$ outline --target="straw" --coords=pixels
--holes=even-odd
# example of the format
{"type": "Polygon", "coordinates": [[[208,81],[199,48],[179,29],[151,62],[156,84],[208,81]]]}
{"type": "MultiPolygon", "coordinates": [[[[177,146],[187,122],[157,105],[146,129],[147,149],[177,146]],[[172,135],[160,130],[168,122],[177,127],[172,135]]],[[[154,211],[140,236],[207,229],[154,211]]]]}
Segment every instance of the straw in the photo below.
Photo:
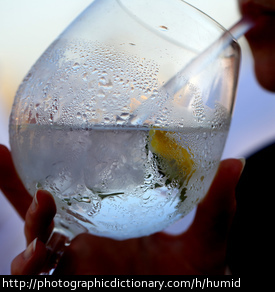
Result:
{"type": "MultiPolygon", "coordinates": [[[[195,76],[200,73],[203,69],[219,56],[233,41],[238,39],[251,29],[253,27],[254,23],[250,18],[244,17],[241,19],[227,31],[226,31],[211,45],[194,59],[186,66],[163,85],[161,91],[167,92],[166,97],[162,102],[163,104],[169,97],[173,96],[188,83],[189,79],[188,76],[195,76]],[[178,76],[184,76],[184,78],[178,78],[178,76]]],[[[141,125],[147,120],[150,115],[158,110],[159,105],[156,101],[155,97],[150,96],[147,100],[138,107],[132,115],[131,124],[136,125],[141,125]]]]}

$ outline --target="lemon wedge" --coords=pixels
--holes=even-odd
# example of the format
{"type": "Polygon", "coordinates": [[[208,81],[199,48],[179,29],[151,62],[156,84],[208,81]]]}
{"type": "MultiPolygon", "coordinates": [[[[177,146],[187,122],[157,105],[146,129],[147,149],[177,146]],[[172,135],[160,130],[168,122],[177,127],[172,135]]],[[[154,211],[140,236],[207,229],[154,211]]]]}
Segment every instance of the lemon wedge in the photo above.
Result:
{"type": "Polygon", "coordinates": [[[194,172],[195,172],[195,165],[194,161],[192,157],[193,155],[190,149],[184,147],[177,142],[178,136],[176,132],[172,132],[155,129],[151,129],[149,133],[150,149],[153,153],[157,155],[161,170],[170,180],[177,179],[181,184],[181,185],[185,184],[186,185],[194,172]]]}

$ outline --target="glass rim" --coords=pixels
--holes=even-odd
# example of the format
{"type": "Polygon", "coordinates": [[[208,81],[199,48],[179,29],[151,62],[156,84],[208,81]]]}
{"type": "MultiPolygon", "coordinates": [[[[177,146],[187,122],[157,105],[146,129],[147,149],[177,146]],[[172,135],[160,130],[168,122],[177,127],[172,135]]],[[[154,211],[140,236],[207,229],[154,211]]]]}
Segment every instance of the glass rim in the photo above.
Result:
{"type": "MultiPolygon", "coordinates": [[[[195,6],[194,5],[189,3],[184,0],[168,0],[169,2],[173,1],[182,2],[183,4],[188,6],[205,18],[208,22],[213,24],[213,26],[214,26],[220,30],[220,34],[218,37],[222,36],[223,34],[227,34],[230,36],[232,43],[239,45],[238,42],[235,37],[231,34],[229,30],[225,28],[225,27],[212,17],[208,14],[195,6]]],[[[123,4],[123,0],[116,0],[117,2],[123,10],[138,22],[149,30],[153,33],[158,35],[162,38],[166,38],[164,36],[155,29],[145,22],[131,11],[123,4]]],[[[178,42],[170,37],[167,37],[166,40],[177,45],[181,47],[186,47],[186,45],[185,45],[180,42],[178,42]]],[[[211,42],[208,44],[211,45],[211,42]]]]}

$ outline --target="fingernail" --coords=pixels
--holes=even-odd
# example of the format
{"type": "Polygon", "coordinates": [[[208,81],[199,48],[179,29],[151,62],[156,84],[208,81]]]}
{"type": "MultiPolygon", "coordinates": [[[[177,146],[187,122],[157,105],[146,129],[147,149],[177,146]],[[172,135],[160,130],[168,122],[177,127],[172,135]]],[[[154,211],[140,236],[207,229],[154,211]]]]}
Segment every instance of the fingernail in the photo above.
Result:
{"type": "Polygon", "coordinates": [[[242,173],[245,167],[246,163],[246,159],[244,158],[239,158],[239,159],[241,162],[243,166],[241,173],[242,173]]]}
{"type": "Polygon", "coordinates": [[[37,194],[38,191],[37,191],[34,196],[33,199],[33,200],[31,204],[30,209],[34,212],[36,209],[38,205],[37,194]]]}
{"type": "Polygon", "coordinates": [[[241,157],[242,158],[238,158],[239,160],[242,164],[242,168],[239,175],[239,179],[240,179],[244,170],[246,163],[246,159],[241,157]]]}
{"type": "Polygon", "coordinates": [[[36,248],[37,238],[35,238],[28,246],[24,252],[23,255],[24,259],[29,259],[33,254],[36,248]]]}

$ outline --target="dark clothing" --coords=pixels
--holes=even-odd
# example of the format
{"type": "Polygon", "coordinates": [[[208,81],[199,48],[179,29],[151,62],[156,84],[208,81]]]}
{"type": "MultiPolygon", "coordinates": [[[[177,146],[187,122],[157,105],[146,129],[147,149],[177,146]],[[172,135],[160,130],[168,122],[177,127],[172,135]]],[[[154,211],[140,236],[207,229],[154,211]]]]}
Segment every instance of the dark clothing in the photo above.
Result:
{"type": "Polygon", "coordinates": [[[275,143],[259,151],[247,158],[244,170],[236,190],[237,210],[236,215],[234,219],[228,247],[228,263],[233,275],[251,275],[268,274],[275,271],[273,259],[274,250],[275,246],[272,244],[274,235],[274,208],[275,186],[275,143]]]}

